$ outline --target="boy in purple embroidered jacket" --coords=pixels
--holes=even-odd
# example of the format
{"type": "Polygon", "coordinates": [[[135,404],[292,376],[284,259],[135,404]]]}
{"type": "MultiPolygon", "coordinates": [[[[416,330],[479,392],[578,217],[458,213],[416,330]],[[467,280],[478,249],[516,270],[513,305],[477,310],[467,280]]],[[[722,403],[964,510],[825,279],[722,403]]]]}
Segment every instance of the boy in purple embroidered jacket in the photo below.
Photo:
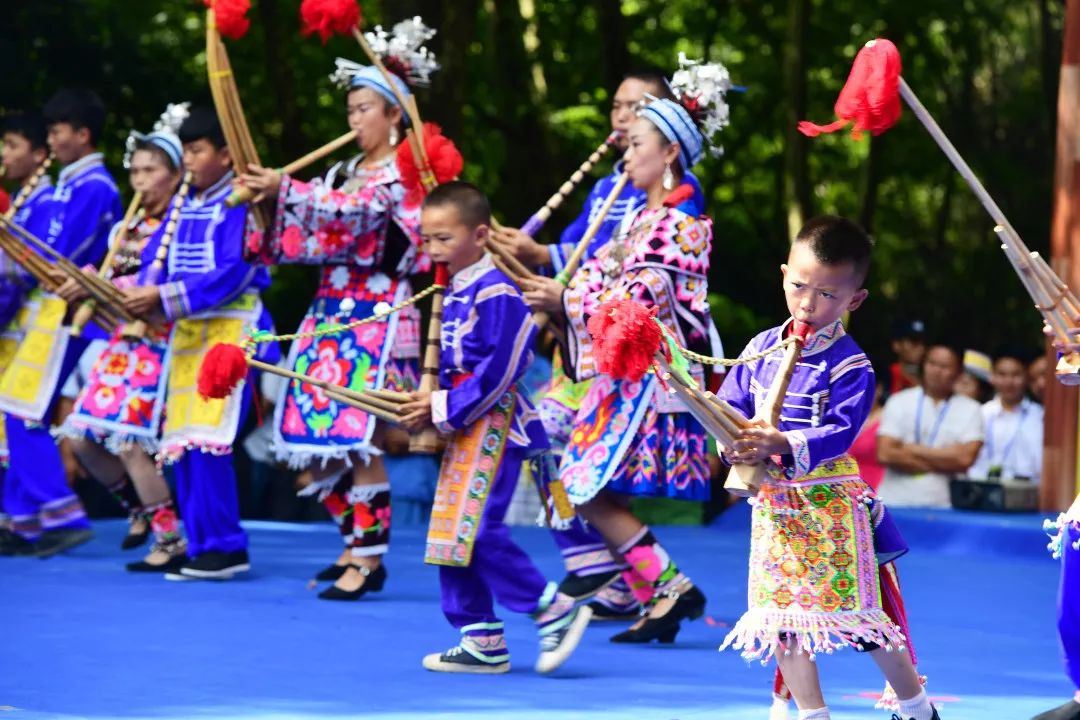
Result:
{"type": "MultiPolygon", "coordinates": [[[[12,518],[18,552],[48,556],[88,540],[92,535],[82,504],[68,486],[63,461],[48,428],[61,387],[88,342],[85,338],[70,338],[62,325],[66,307],[60,298],[32,289],[29,303],[34,314],[13,361],[0,380],[0,409],[6,411],[5,424],[10,451],[10,465],[4,482],[5,508],[12,518]]],[[[104,125],[105,111],[100,99],[90,90],[61,90],[48,101],[43,111],[48,127],[48,145],[62,167],[57,184],[39,212],[31,213],[24,228],[78,265],[99,262],[105,252],[109,230],[121,214],[119,192],[96,147],[104,125]]],[[[24,275],[25,287],[34,288],[33,280],[24,275]]]]}
{"type": "MultiPolygon", "coordinates": [[[[882,608],[869,500],[873,494],[859,476],[858,466],[847,453],[872,407],[875,386],[870,362],[842,327],[841,316],[858,308],[868,295],[863,286],[870,263],[872,241],[864,231],[846,219],[828,216],[812,219],[799,231],[782,272],[788,309],[794,319],[812,328],[785,397],[780,427],[772,427],[759,418],[755,427],[742,431],[732,447],[724,450],[728,461],[743,463],[770,462],[770,475],[753,502],[749,589],[750,607],[721,646],[742,649],[745,657],[767,660],[774,655],[799,709],[800,720],[829,718],[813,657],[849,645],[868,650],[897,694],[900,719],[928,720],[939,717],[925,694],[904,643],[903,633],[882,608]]],[[[777,373],[777,354],[733,368],[718,394],[749,418],[754,418],[777,373]]],[[[779,343],[791,323],[761,333],[745,348],[744,357],[779,343]]]]}
{"type": "MultiPolygon", "coordinates": [[[[275,222],[262,239],[255,233],[249,240],[269,262],[323,265],[319,289],[298,331],[302,333],[371,316],[379,309],[412,297],[409,275],[429,269],[429,260],[420,252],[418,203],[409,204],[394,157],[408,120],[386,80],[376,68],[355,65],[339,58],[334,78],[347,87],[346,109],[349,126],[357,131],[362,154],[333,168],[324,178],[307,183],[257,166],[241,177],[248,188],[277,197],[275,222]]],[[[310,468],[317,481],[308,491],[321,491],[320,498],[339,527],[346,547],[336,561],[317,574],[315,579],[336,581],[318,597],[333,600],[354,600],[382,588],[387,574],[381,558],[388,551],[390,520],[390,487],[381,457],[387,428],[368,413],[326,397],[320,389],[290,380],[275,411],[275,451],[294,468],[310,468]]],[[[288,358],[288,367],[358,391],[365,387],[410,391],[418,385],[419,312],[410,306],[380,321],[319,336],[294,340],[288,358]]],[[[391,79],[405,98],[411,94],[405,82],[393,74],[391,79]]]]}
{"type": "MultiPolygon", "coordinates": [[[[631,298],[657,308],[660,320],[678,337],[681,344],[707,355],[711,350],[709,313],[706,293],[711,234],[711,221],[694,214],[692,186],[680,183],[681,176],[701,159],[705,140],[689,112],[680,103],[662,98],[647,105],[630,129],[625,168],[634,186],[646,191],[646,205],[626,218],[618,235],[581,266],[565,290],[559,282],[539,280],[525,296],[534,309],[564,313],[567,319],[567,368],[576,381],[594,378],[576,419],[559,471],[569,497],[580,513],[603,537],[620,562],[624,578],[647,612],[632,628],[611,638],[618,643],[673,642],[683,619],[700,617],[704,613],[705,597],[679,569],[651,532],[627,507],[626,495],[646,495],[702,501],[710,496],[705,429],[681,404],[657,392],[657,379],[650,375],[635,383],[599,374],[587,322],[601,304],[610,299],[631,298]]],[[[693,375],[702,383],[703,368],[694,366],[693,375]]]]}
{"type": "MultiPolygon", "coordinates": [[[[5,177],[18,183],[20,189],[12,196],[12,204],[8,211],[16,225],[26,227],[32,215],[43,210],[52,190],[51,178],[42,172],[48,153],[44,119],[34,113],[19,113],[6,116],[3,122],[2,147],[0,151],[5,177]]],[[[29,312],[18,313],[25,303],[26,291],[17,265],[0,252],[0,374],[7,369],[22,337],[19,319],[26,321],[29,312]]],[[[3,479],[8,463],[8,445],[0,413],[0,555],[5,554],[5,548],[10,542],[19,543],[11,534],[9,519],[3,509],[3,479]]]]}
{"type": "Polygon", "coordinates": [[[565,662],[581,638],[592,612],[588,607],[576,608],[573,600],[547,581],[527,556],[512,540],[504,519],[526,456],[546,450],[548,442],[534,406],[516,386],[532,359],[531,349],[537,330],[529,309],[510,279],[496,268],[484,249],[491,213],[486,197],[473,185],[454,181],[435,188],[424,201],[422,235],[434,261],[446,264],[453,278],[444,303],[440,365],[440,390],[433,393],[415,392],[403,408],[405,427],[415,432],[434,424],[442,433],[453,434],[443,460],[428,536],[425,561],[439,566],[443,611],[450,623],[463,634],[460,643],[446,652],[425,656],[423,667],[438,672],[502,673],[510,669],[502,622],[495,614],[493,598],[511,610],[534,617],[542,646],[535,670],[546,674],[565,662]]]}
{"type": "MultiPolygon", "coordinates": [[[[594,622],[598,619],[619,619],[638,616],[640,604],[621,575],[621,569],[597,530],[576,516],[565,529],[552,529],[552,535],[561,552],[567,573],[559,589],[576,598],[593,597],[594,622]]],[[[520,230],[505,228],[498,231],[499,239],[513,248],[515,255],[527,265],[559,272],[592,222],[624,171],[624,161],[619,159],[609,174],[596,181],[580,214],[561,233],[557,243],[542,245],[520,230]]],[[[587,393],[590,381],[572,383],[563,370],[559,357],[553,366],[551,387],[538,408],[549,438],[556,466],[573,429],[574,419],[587,393]]],[[[619,135],[613,146],[622,153],[627,149],[626,134],[647,97],[674,99],[667,80],[659,70],[645,69],[628,73],[615,91],[610,111],[611,129],[619,135]]],[[[616,234],[626,216],[637,212],[645,202],[645,191],[627,183],[590,244],[585,258],[590,258],[616,234]]],[[[694,217],[704,211],[704,199],[697,179],[688,170],[683,180],[693,187],[694,217]]]]}
{"type": "MultiPolygon", "coordinates": [[[[212,108],[193,108],[179,129],[185,169],[191,174],[191,189],[186,197],[175,196],[176,222],[165,222],[147,243],[135,286],[125,290],[127,308],[140,317],[154,317],[171,324],[167,361],[156,373],[156,383],[167,382],[165,409],[151,418],[163,417],[157,462],[172,465],[176,482],[176,497],[187,535],[189,560],[175,572],[166,572],[166,579],[227,579],[250,568],[246,535],[240,525],[236,475],[231,454],[236,434],[247,412],[247,387],[224,400],[207,400],[197,396],[196,373],[207,351],[217,341],[237,343],[252,327],[267,331],[273,327],[258,294],[271,281],[266,268],[245,262],[243,253],[246,207],[225,208],[233,177],[229,153],[219,121],[212,108]]],[[[277,346],[269,343],[264,360],[276,362],[277,346]]]]}
{"type": "MultiPolygon", "coordinates": [[[[74,401],[73,410],[55,434],[67,437],[82,465],[112,493],[129,514],[129,532],[122,542],[123,550],[138,547],[153,533],[155,541],[146,560],[127,564],[128,571],[176,571],[186,562],[186,545],[181,535],[169,487],[155,461],[164,407],[169,335],[166,327],[160,332],[148,330],[143,338],[125,338],[125,328],[118,328],[108,340],[96,341],[84,352],[79,371],[71,374],[63,394],[74,401]]],[[[144,259],[146,247],[164,221],[176,228],[180,208],[173,200],[181,179],[183,148],[177,131],[189,112],[186,104],[170,105],[149,135],[131,131],[123,164],[129,169],[131,186],[139,194],[141,205],[127,228],[122,228],[123,221],[114,226],[109,242],[112,247],[123,231],[122,242],[104,276],[123,290],[134,286],[142,265],[153,265],[154,253],[144,259]]],[[[72,279],[56,291],[73,308],[86,299],[86,292],[72,279]]]]}

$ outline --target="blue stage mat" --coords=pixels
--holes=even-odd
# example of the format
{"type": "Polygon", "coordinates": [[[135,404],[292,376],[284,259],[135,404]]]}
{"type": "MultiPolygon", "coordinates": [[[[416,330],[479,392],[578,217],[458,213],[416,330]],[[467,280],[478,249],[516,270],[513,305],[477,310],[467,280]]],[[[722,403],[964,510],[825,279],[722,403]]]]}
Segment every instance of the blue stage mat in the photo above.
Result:
{"type": "MultiPolygon", "coordinates": [[[[239,718],[283,720],[297,718],[436,718],[747,719],[767,717],[773,670],[715,650],[745,605],[748,517],[744,506],[728,513],[710,528],[656,528],[660,539],[709,597],[707,619],[686,625],[674,646],[625,647],[606,642],[622,626],[594,623],[575,656],[551,678],[532,673],[537,643],[529,619],[506,614],[514,671],[504,676],[459,676],[428,673],[419,666],[422,655],[450,647],[457,639],[439,612],[436,570],[421,563],[423,531],[416,527],[395,528],[386,590],[356,603],[320,602],[306,580],[341,551],[337,533],[329,524],[296,525],[250,522],[254,571],[245,579],[227,583],[179,583],[124,573],[122,562],[139,556],[117,550],[125,525],[120,521],[98,522],[94,542],[51,560],[0,558],[0,718],[239,718]]],[[[914,550],[899,563],[921,667],[946,719],[1021,720],[1066,700],[1073,692],[1061,669],[1054,623],[1058,565],[1045,554],[1039,518],[905,512],[897,516],[914,550]]],[[[883,685],[869,657],[843,652],[820,658],[823,681],[834,719],[886,717],[870,699],[883,685]]],[[[553,579],[561,576],[558,554],[544,531],[526,527],[514,535],[553,579]]]]}

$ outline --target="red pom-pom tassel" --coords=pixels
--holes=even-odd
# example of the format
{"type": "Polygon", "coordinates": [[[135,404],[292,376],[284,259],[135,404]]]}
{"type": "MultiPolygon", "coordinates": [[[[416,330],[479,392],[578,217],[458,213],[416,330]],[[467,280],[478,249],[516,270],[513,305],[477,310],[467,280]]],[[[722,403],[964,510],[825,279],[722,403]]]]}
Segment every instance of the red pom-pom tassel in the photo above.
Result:
{"type": "Polygon", "coordinates": [[[808,136],[837,131],[853,121],[852,136],[856,138],[865,130],[877,135],[892,127],[899,119],[901,112],[899,86],[902,64],[898,49],[891,41],[879,38],[868,42],[857,54],[848,78],[834,106],[835,113],[841,120],[822,126],[806,121],[801,121],[798,126],[799,131],[808,136]]]}
{"type": "Polygon", "coordinates": [[[652,365],[662,342],[662,332],[655,319],[658,308],[650,309],[635,301],[629,300],[605,301],[588,320],[587,327],[594,341],[594,355],[599,371],[615,378],[639,382],[652,365]]]}
{"type": "Polygon", "coordinates": [[[314,33],[318,33],[324,45],[333,34],[350,35],[355,27],[359,26],[361,22],[361,12],[359,4],[354,0],[303,0],[300,6],[300,15],[302,26],[302,34],[306,36],[314,33]]]}
{"type": "MultiPolygon", "coordinates": [[[[438,184],[453,181],[460,173],[464,164],[463,157],[452,141],[443,135],[440,127],[433,123],[423,123],[423,141],[431,169],[438,184]]],[[[406,191],[404,202],[407,207],[414,207],[420,203],[426,193],[422,183],[419,169],[408,142],[403,142],[398,145],[396,159],[402,183],[406,191]]]]}
{"type": "Polygon", "coordinates": [[[228,397],[246,376],[248,367],[244,350],[239,346],[228,343],[218,343],[207,352],[200,367],[197,382],[197,392],[205,399],[222,399],[228,397]]]}
{"type": "Polygon", "coordinates": [[[219,33],[223,36],[232,40],[236,40],[244,36],[250,27],[250,21],[246,16],[251,6],[250,0],[204,0],[204,4],[213,10],[215,23],[219,33]]]}

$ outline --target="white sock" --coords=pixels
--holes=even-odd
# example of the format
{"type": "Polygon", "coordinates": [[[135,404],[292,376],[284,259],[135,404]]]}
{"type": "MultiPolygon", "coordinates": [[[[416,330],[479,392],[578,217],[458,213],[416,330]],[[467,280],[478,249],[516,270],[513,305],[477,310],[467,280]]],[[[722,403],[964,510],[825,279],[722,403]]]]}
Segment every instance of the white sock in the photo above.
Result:
{"type": "Polygon", "coordinates": [[[769,720],[790,720],[789,707],[789,700],[781,697],[774,694],[772,704],[769,715],[769,720]]]}
{"type": "Polygon", "coordinates": [[[913,720],[931,720],[934,711],[925,690],[921,690],[918,695],[906,700],[902,699],[898,700],[900,715],[904,718],[910,718],[913,720]]]}
{"type": "Polygon", "coordinates": [[[827,707],[824,707],[816,709],[799,711],[798,720],[830,720],[831,716],[827,707]]]}

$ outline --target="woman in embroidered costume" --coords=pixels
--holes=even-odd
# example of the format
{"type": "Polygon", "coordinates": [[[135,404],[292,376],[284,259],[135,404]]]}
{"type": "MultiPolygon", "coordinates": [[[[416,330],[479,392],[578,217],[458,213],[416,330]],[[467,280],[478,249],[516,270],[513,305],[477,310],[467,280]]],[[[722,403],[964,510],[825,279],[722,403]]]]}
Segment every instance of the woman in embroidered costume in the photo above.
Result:
{"type": "MultiPolygon", "coordinates": [[[[850,646],[869,652],[897,694],[900,717],[927,720],[938,717],[920,684],[902,631],[882,609],[872,512],[873,496],[848,453],[872,406],[875,388],[873,371],[866,356],[845,332],[840,316],[859,307],[868,293],[862,287],[870,264],[871,240],[859,227],[842,218],[824,217],[809,221],[796,237],[787,264],[782,267],[788,308],[794,320],[764,332],[752,340],[742,355],[750,356],[777,345],[797,322],[810,330],[783,402],[782,420],[775,429],[762,420],[741,433],[725,457],[739,463],[768,463],[769,475],[753,502],[748,611],[724,641],[750,658],[768,659],[774,655],[800,711],[799,718],[819,720],[829,717],[818,678],[814,655],[850,646]]],[[[748,418],[755,418],[778,372],[778,353],[734,367],[725,380],[720,395],[748,418]]]]}
{"type": "MultiPolygon", "coordinates": [[[[241,179],[248,188],[277,197],[274,223],[263,238],[254,233],[249,242],[268,262],[322,264],[320,286],[298,332],[303,333],[364,318],[413,294],[408,276],[427,269],[430,261],[420,252],[418,203],[407,201],[394,155],[408,121],[393,89],[377,68],[361,66],[339,58],[333,79],[347,88],[346,107],[349,126],[357,131],[362,154],[333,168],[324,178],[308,183],[253,165],[241,179]]],[[[388,550],[390,519],[390,488],[381,456],[387,427],[365,412],[327,398],[318,388],[290,380],[275,413],[275,450],[293,468],[310,468],[318,479],[313,487],[338,525],[346,547],[335,563],[319,572],[316,579],[337,581],[318,596],[324,599],[351,600],[381,589],[387,574],[380,557],[388,550]]],[[[411,306],[382,320],[342,331],[294,340],[288,362],[290,368],[352,389],[385,388],[408,391],[417,385],[419,349],[419,313],[411,306]]],[[[409,68],[409,77],[425,77],[432,68],[429,54],[412,52],[405,60],[386,63],[393,68],[409,68]],[[413,72],[412,58],[429,64],[413,72]]],[[[411,95],[407,83],[395,74],[389,78],[403,98],[411,95]]],[[[431,36],[425,31],[412,37],[420,42],[431,36]]]]}
{"type": "MultiPolygon", "coordinates": [[[[136,418],[151,418],[161,413],[160,385],[151,381],[162,365],[153,348],[165,344],[162,336],[148,343],[126,340],[119,329],[107,340],[94,340],[83,354],[79,369],[71,375],[62,392],[79,407],[54,434],[68,438],[81,464],[114,495],[130,516],[129,535],[122,541],[123,550],[140,546],[153,530],[154,545],[147,559],[127,566],[132,570],[165,570],[183,560],[185,547],[178,528],[170,490],[153,459],[160,430],[158,423],[140,423],[136,418]],[[87,384],[77,381],[95,377],[92,392],[82,393],[87,384]],[[91,425],[82,420],[88,414],[102,423],[91,425]],[[104,383],[101,370],[92,369],[99,362],[109,378],[104,383]]],[[[112,248],[121,232],[121,244],[104,275],[119,287],[131,287],[142,264],[142,253],[150,237],[157,231],[181,180],[182,146],[176,133],[187,114],[187,104],[170,105],[150,134],[130,132],[123,164],[129,169],[131,186],[141,196],[141,205],[124,228],[125,219],[114,226],[108,243],[112,248]]],[[[86,298],[85,290],[70,278],[57,292],[74,308],[86,298]]]]}
{"type": "MultiPolygon", "coordinates": [[[[678,102],[666,99],[650,102],[630,129],[625,168],[634,186],[645,191],[645,206],[627,216],[617,234],[576,272],[566,290],[556,281],[539,280],[526,296],[534,308],[566,314],[568,343],[565,364],[576,382],[594,378],[577,416],[559,471],[571,501],[622,562],[624,577],[648,612],[629,630],[611,638],[617,642],[674,641],[681,619],[701,617],[706,598],[678,568],[650,531],[627,507],[627,495],[648,495],[701,501],[709,496],[705,430],[680,404],[657,392],[657,379],[652,375],[635,382],[616,380],[598,372],[593,343],[586,325],[598,306],[609,299],[633,298],[657,309],[659,316],[684,345],[707,354],[710,350],[710,321],[706,295],[712,222],[698,215],[692,201],[694,190],[681,179],[702,157],[704,138],[691,114],[678,102]]],[[[699,106],[727,115],[722,93],[726,91],[726,69],[711,98],[699,106]]],[[[699,365],[693,371],[700,383],[704,373],[699,365]]],[[[682,98],[701,97],[684,91],[682,98]]]]}
{"type": "MultiPolygon", "coordinates": [[[[577,599],[595,595],[591,604],[595,620],[632,618],[639,614],[640,605],[621,576],[621,571],[600,534],[580,517],[574,517],[566,527],[552,527],[552,535],[562,554],[566,573],[559,590],[577,599]]],[[[521,230],[502,228],[495,235],[512,248],[520,261],[544,271],[560,272],[624,172],[624,162],[619,158],[609,174],[596,181],[578,217],[562,231],[556,244],[542,245],[521,230]]],[[[591,381],[571,382],[563,371],[560,356],[555,356],[550,386],[538,408],[551,444],[552,463],[557,465],[573,429],[574,421],[591,381]]],[[[624,152],[627,145],[626,134],[648,96],[675,99],[666,77],[658,71],[640,70],[626,75],[614,93],[610,116],[614,148],[624,152]]],[[[586,259],[609,242],[627,213],[637,210],[645,201],[645,192],[627,182],[586,251],[586,259]]],[[[694,187],[695,210],[687,213],[696,217],[705,207],[698,180],[687,170],[682,179],[694,187]]]]}

